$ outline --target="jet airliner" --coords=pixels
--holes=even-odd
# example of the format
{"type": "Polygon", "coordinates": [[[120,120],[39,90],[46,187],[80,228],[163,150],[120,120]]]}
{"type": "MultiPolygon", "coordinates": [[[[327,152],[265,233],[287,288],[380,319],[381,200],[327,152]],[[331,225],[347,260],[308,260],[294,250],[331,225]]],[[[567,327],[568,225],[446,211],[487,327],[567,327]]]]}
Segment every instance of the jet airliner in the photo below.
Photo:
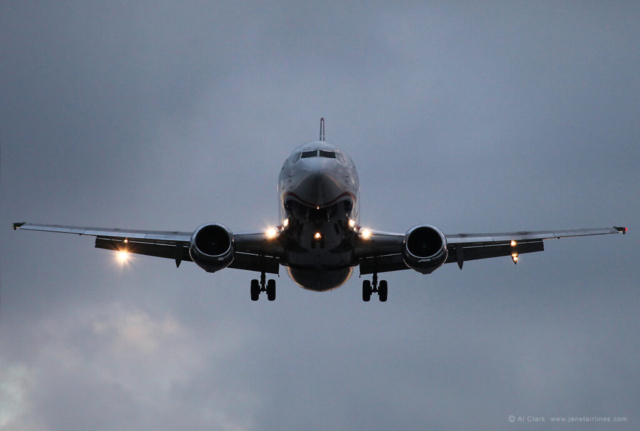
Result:
{"type": "Polygon", "coordinates": [[[228,268],[256,271],[261,276],[251,281],[250,296],[256,302],[263,291],[270,302],[276,299],[276,284],[274,279],[267,280],[266,274],[279,274],[280,266],[284,266],[295,283],[308,290],[328,291],[343,286],[358,265],[361,275],[371,275],[362,282],[362,299],[369,302],[374,292],[383,303],[388,298],[388,282],[377,278],[380,273],[410,269],[428,275],[446,263],[457,263],[461,270],[465,261],[505,256],[517,263],[520,255],[544,250],[544,240],[580,236],[626,233],[626,227],[499,233],[463,234],[445,234],[436,227],[426,224],[413,227],[404,233],[393,233],[368,229],[360,225],[359,197],[360,187],[356,168],[351,158],[342,150],[324,139],[324,119],[321,119],[319,140],[304,144],[293,151],[286,160],[280,172],[278,183],[280,225],[265,231],[233,232],[221,223],[205,223],[192,232],[111,229],[20,223],[13,223],[13,229],[65,233],[94,236],[96,248],[173,259],[178,268],[182,261],[191,261],[209,273],[228,268]]]}

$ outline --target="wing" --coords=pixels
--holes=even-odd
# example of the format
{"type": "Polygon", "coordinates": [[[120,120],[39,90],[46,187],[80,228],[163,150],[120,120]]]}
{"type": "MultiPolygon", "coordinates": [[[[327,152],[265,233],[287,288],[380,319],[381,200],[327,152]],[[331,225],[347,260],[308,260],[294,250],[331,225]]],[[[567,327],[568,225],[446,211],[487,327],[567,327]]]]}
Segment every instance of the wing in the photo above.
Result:
{"type": "Polygon", "coordinates": [[[609,228],[599,228],[549,231],[527,231],[504,233],[478,234],[464,234],[446,235],[449,253],[446,263],[457,262],[461,269],[464,261],[504,256],[512,256],[516,262],[518,254],[544,251],[544,240],[574,237],[626,233],[627,227],[611,227],[609,228]]]}
{"type": "MultiPolygon", "coordinates": [[[[192,232],[168,231],[154,231],[82,227],[21,223],[13,223],[13,229],[73,234],[91,236],[96,237],[95,244],[96,248],[118,251],[126,251],[130,253],[171,259],[175,260],[177,267],[183,261],[192,261],[189,251],[192,232]]],[[[278,274],[280,253],[276,243],[267,240],[263,232],[248,232],[234,234],[235,253],[233,263],[228,267],[239,269],[278,274]]]]}
{"type": "MultiPolygon", "coordinates": [[[[627,227],[616,227],[604,228],[547,231],[528,231],[501,233],[457,234],[445,235],[448,248],[448,256],[446,263],[456,262],[461,269],[465,261],[505,256],[512,256],[516,262],[519,254],[544,251],[544,240],[572,237],[626,233],[627,227]]],[[[374,272],[384,272],[409,269],[403,261],[402,250],[404,239],[404,234],[381,232],[373,232],[368,245],[361,245],[360,256],[361,274],[368,274],[374,272]]]]}

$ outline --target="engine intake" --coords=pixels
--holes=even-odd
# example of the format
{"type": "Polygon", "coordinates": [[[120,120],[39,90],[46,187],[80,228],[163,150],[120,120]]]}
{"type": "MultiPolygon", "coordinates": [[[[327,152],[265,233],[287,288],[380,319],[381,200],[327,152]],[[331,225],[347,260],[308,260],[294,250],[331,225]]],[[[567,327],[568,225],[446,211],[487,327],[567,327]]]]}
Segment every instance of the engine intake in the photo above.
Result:
{"type": "Polygon", "coordinates": [[[233,262],[234,256],[234,243],[232,231],[220,224],[205,224],[196,229],[191,237],[190,244],[189,253],[193,262],[208,272],[215,272],[227,267],[233,262]]]}
{"type": "Polygon", "coordinates": [[[406,233],[403,248],[403,258],[406,265],[412,269],[423,274],[428,274],[443,265],[447,258],[448,254],[446,239],[443,233],[435,227],[427,225],[420,225],[412,228],[406,233]]]}

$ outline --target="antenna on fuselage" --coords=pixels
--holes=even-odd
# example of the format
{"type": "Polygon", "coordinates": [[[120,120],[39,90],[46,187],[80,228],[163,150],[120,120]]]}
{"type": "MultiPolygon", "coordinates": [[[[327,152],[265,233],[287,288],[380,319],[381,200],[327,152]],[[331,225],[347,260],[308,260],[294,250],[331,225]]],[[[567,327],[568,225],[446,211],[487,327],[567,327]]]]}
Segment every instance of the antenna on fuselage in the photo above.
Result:
{"type": "Polygon", "coordinates": [[[324,118],[321,118],[320,123],[320,136],[319,140],[322,141],[326,140],[325,139],[325,133],[324,118]]]}

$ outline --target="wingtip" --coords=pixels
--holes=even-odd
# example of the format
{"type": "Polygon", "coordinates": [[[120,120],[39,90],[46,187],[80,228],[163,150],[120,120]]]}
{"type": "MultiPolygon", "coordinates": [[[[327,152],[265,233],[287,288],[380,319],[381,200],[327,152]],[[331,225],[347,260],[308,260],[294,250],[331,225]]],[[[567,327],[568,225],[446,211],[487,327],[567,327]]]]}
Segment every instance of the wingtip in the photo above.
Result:
{"type": "Polygon", "coordinates": [[[628,229],[629,228],[625,227],[614,226],[615,229],[619,231],[618,232],[625,234],[626,234],[626,233],[628,229]]]}
{"type": "Polygon", "coordinates": [[[18,229],[26,223],[27,222],[23,222],[19,223],[14,223],[12,224],[13,230],[17,230],[18,229]]]}

